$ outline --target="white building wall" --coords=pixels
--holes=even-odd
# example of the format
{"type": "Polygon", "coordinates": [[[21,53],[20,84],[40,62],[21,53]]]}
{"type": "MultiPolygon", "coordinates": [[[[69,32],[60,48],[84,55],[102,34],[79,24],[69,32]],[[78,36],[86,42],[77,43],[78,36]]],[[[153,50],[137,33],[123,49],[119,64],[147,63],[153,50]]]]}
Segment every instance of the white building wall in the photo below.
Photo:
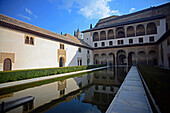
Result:
{"type": "Polygon", "coordinates": [[[167,39],[169,38],[170,40],[170,35],[169,37],[158,45],[159,56],[158,57],[158,65],[163,66],[169,68],[170,66],[168,56],[170,56],[170,45],[167,45],[167,39]],[[162,44],[163,54],[163,59],[164,59],[162,63],[161,53],[162,54],[161,50],[161,46],[162,44]]]}
{"type": "MultiPolygon", "coordinates": [[[[0,28],[0,52],[3,53],[15,53],[15,59],[13,64],[12,62],[12,70],[25,69],[48,68],[53,67],[59,67],[58,56],[59,42],[50,40],[44,38],[29,34],[24,33],[1,27],[0,28]],[[28,35],[35,37],[34,41],[34,45],[25,44],[25,34],[28,35]]],[[[65,45],[66,55],[66,61],[65,66],[77,66],[77,59],[78,57],[82,58],[82,65],[87,65],[87,54],[86,56],[87,49],[83,48],[81,53],[78,53],[78,49],[79,47],[66,44],[63,45],[65,45]]],[[[0,63],[0,71],[3,71],[3,63],[0,63]]],[[[94,63],[92,62],[94,61],[90,60],[90,64],[94,63]]]]}
{"type": "MultiPolygon", "coordinates": [[[[111,29],[113,29],[115,32],[114,28],[115,30],[115,27],[111,28],[107,28],[105,29],[99,30],[83,33],[84,37],[84,41],[93,47],[96,48],[94,45],[96,42],[97,44],[97,48],[100,47],[102,47],[101,43],[104,42],[105,42],[105,46],[104,47],[110,46],[109,44],[109,41],[113,41],[113,45],[110,45],[112,46],[116,46],[118,45],[117,41],[119,40],[123,40],[124,44],[120,44],[123,45],[129,45],[129,39],[133,39],[133,44],[139,44],[139,38],[143,38],[143,43],[149,43],[149,37],[154,36],[154,41],[157,41],[166,31],[166,21],[165,19],[161,19],[156,21],[155,19],[155,23],[157,22],[159,23],[157,27],[157,34],[145,35],[139,36],[129,37],[113,39],[106,40],[98,41],[93,42],[93,36],[91,36],[91,39],[90,36],[90,32],[93,35],[94,32],[98,32],[98,34],[99,36],[101,31],[105,31],[106,33],[111,29]],[[88,41],[87,39],[88,38],[88,41]],[[90,41],[89,39],[90,38],[90,41]]],[[[148,23],[152,22],[153,21],[148,21],[148,22],[134,23],[136,24],[125,25],[125,29],[127,26],[133,26],[136,30],[136,26],[140,24],[147,26],[148,23]]],[[[126,28],[125,30],[125,34],[126,32],[127,29],[126,28]]],[[[107,39],[107,37],[105,38],[107,39]]]]}

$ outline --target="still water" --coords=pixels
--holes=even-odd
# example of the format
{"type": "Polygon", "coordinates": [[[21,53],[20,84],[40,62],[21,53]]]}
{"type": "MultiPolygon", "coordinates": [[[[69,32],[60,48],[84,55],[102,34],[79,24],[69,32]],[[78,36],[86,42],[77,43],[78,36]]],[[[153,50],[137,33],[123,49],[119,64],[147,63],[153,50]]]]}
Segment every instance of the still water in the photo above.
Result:
{"type": "Polygon", "coordinates": [[[18,113],[35,112],[39,113],[40,112],[55,113],[53,112],[62,113],[102,113],[106,112],[106,111],[117,92],[126,75],[128,71],[128,67],[120,67],[118,68],[109,68],[96,71],[76,77],[63,80],[64,81],[57,81],[39,86],[37,86],[18,91],[3,95],[0,95],[0,103],[9,101],[17,99],[23,97],[27,96],[31,96],[35,97],[33,103],[16,108],[8,112],[11,113],[18,113]]]}

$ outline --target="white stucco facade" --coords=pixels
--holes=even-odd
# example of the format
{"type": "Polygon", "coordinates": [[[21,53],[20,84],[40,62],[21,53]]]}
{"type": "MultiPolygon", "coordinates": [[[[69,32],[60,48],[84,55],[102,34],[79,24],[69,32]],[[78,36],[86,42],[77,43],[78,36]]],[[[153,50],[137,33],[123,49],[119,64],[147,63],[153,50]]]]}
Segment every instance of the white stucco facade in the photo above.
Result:
{"type": "MultiPolygon", "coordinates": [[[[28,69],[47,68],[55,67],[59,67],[58,54],[58,49],[60,49],[60,44],[61,42],[51,40],[47,38],[27,33],[22,32],[15,30],[10,29],[2,27],[0,27],[0,35],[1,33],[0,40],[0,50],[1,56],[2,56],[6,55],[6,57],[9,57],[5,54],[13,54],[14,56],[14,58],[10,60],[12,60],[12,70],[28,69]],[[26,44],[25,43],[25,35],[28,35],[34,37],[34,45],[26,44]]],[[[66,55],[66,61],[64,66],[77,66],[77,60],[79,57],[82,61],[82,65],[87,65],[87,51],[89,51],[89,57],[90,61],[88,65],[92,64],[93,63],[92,54],[92,50],[81,47],[63,43],[65,47],[66,55]],[[82,49],[81,54],[79,51],[78,53],[78,48],[80,48],[82,49]]],[[[0,70],[1,71],[3,71],[4,59],[5,58],[1,57],[0,70]]]]}

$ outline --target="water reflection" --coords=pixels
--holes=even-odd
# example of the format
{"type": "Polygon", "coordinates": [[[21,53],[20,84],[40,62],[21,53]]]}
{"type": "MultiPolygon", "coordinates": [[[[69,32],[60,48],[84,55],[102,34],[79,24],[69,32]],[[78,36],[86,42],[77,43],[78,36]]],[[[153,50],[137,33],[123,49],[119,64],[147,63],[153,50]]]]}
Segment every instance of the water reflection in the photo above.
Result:
{"type": "Polygon", "coordinates": [[[26,96],[31,96],[35,97],[34,102],[28,104],[17,108],[13,110],[9,111],[10,112],[15,112],[19,113],[32,112],[63,112],[61,113],[68,112],[84,112],[88,110],[88,112],[98,112],[102,112],[102,113],[106,111],[110,103],[114,97],[120,86],[126,75],[127,71],[127,67],[123,67],[119,68],[110,68],[97,71],[94,72],[89,74],[85,74],[79,77],[71,78],[61,81],[59,81],[43,85],[36,87],[26,89],[16,92],[10,94],[2,95],[1,96],[0,102],[4,101],[6,102],[12,100],[13,100],[26,96]]]}

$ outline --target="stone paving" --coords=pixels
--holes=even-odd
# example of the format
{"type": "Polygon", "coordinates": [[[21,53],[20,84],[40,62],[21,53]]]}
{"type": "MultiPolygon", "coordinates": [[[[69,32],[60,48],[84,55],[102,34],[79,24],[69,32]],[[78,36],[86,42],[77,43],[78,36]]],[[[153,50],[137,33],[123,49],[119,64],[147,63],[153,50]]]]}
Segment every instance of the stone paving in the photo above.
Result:
{"type": "Polygon", "coordinates": [[[125,79],[119,90],[110,105],[106,112],[107,113],[152,113],[152,109],[151,108],[148,100],[143,86],[141,80],[136,66],[132,66],[125,79]]]}
{"type": "Polygon", "coordinates": [[[4,83],[0,84],[0,89],[3,88],[11,87],[14,86],[23,84],[35,82],[45,80],[56,78],[60,77],[67,76],[71,75],[76,74],[87,72],[88,72],[100,69],[106,68],[109,66],[104,66],[106,67],[102,67],[91,69],[85,70],[73,72],[61,74],[48,76],[35,78],[23,80],[12,82],[4,83]]]}

